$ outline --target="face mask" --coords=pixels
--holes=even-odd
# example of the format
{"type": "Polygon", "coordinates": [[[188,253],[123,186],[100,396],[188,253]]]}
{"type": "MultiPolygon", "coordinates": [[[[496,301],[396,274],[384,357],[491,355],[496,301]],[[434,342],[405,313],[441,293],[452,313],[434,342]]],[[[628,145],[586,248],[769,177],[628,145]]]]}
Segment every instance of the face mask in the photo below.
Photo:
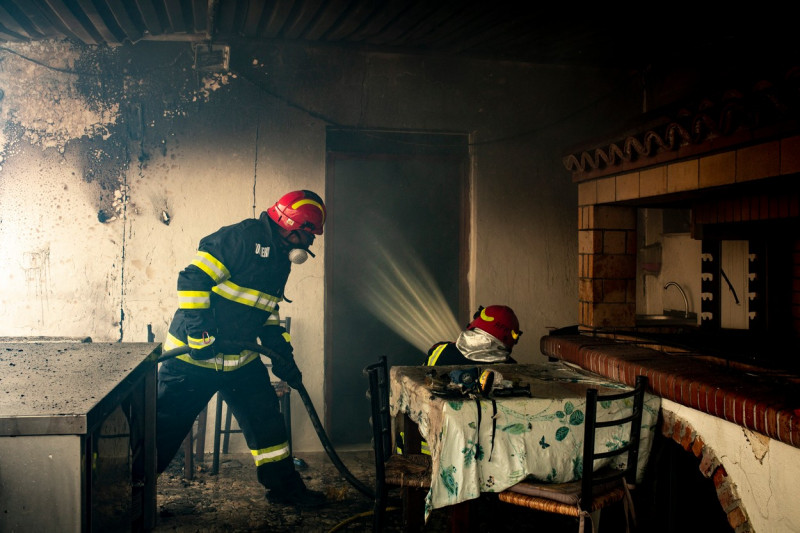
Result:
{"type": "Polygon", "coordinates": [[[288,256],[289,260],[294,264],[301,264],[305,262],[308,258],[309,252],[303,249],[295,248],[289,251],[288,256]]]}
{"type": "Polygon", "coordinates": [[[456,346],[466,358],[478,362],[485,362],[496,363],[506,361],[510,352],[499,340],[482,330],[477,329],[462,331],[456,342],[456,346]]]}
{"type": "Polygon", "coordinates": [[[314,241],[313,235],[304,232],[294,231],[288,235],[283,237],[283,241],[287,248],[289,248],[288,257],[293,264],[303,264],[308,258],[308,256],[315,257],[315,256],[308,248],[314,241]],[[293,239],[289,238],[294,234],[298,236],[293,239]],[[291,242],[296,239],[298,242],[291,242]]]}

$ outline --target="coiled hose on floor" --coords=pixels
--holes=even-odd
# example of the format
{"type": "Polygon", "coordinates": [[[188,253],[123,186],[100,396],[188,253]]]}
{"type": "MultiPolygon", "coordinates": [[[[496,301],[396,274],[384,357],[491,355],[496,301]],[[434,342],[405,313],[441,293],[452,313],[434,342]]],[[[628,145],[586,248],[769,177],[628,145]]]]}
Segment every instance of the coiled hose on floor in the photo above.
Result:
{"type": "MultiPolygon", "coordinates": [[[[325,431],[303,383],[289,384],[297,391],[301,398],[315,430],[328,456],[339,471],[351,485],[370,499],[375,499],[375,492],[359,480],[350,472],[339,457],[332,445],[325,431]]],[[[222,350],[237,353],[242,350],[250,350],[264,355],[272,359],[280,359],[281,355],[261,345],[254,343],[235,343],[223,341],[216,341],[222,350]]],[[[159,363],[190,352],[190,348],[186,345],[162,353],[158,359],[159,363]]]]}

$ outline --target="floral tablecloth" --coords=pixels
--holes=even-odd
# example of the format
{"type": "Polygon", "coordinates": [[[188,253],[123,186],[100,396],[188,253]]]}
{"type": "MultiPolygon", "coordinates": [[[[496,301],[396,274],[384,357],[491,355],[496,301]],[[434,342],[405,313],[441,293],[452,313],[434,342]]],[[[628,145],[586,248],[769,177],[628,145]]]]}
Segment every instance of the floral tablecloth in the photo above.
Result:
{"type": "MultiPolygon", "coordinates": [[[[394,366],[390,371],[390,405],[392,417],[404,413],[418,425],[422,437],[428,444],[432,459],[433,476],[425,507],[425,520],[433,509],[477,498],[481,492],[501,492],[529,476],[556,483],[572,481],[581,478],[586,388],[598,388],[600,395],[631,388],[561,361],[535,364],[503,364],[479,366],[479,370],[494,369],[505,378],[529,384],[532,397],[474,398],[455,399],[433,396],[424,376],[434,368],[439,376],[459,367],[394,366]]],[[[638,470],[640,481],[651,450],[661,398],[646,392],[642,424],[638,470]]],[[[619,416],[621,411],[630,414],[633,401],[602,402],[598,407],[600,421],[619,416]]],[[[598,451],[624,444],[621,427],[604,428],[597,442],[598,451]]],[[[617,459],[625,460],[625,453],[617,459]]]]}

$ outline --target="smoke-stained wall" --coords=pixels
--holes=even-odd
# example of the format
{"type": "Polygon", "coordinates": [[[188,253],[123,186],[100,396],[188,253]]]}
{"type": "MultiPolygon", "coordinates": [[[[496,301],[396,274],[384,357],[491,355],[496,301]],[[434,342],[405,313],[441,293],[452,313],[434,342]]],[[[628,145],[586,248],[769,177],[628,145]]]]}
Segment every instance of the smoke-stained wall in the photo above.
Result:
{"type": "MultiPolygon", "coordinates": [[[[588,121],[576,129],[575,112],[601,118],[611,107],[596,102],[609,94],[624,99],[595,72],[520,64],[342,51],[296,45],[232,46],[229,72],[196,72],[190,44],[145,42],[116,48],[89,48],[62,41],[0,48],[0,113],[3,119],[0,183],[0,250],[4,266],[0,279],[0,336],[90,336],[97,341],[146,341],[148,324],[161,342],[177,303],[175,291],[177,273],[191,261],[199,239],[220,226],[257,215],[287,190],[306,188],[325,193],[325,138],[327,126],[460,132],[472,134],[470,278],[473,305],[506,304],[517,310],[525,335],[514,355],[524,362],[540,359],[538,340],[549,328],[574,324],[577,316],[577,239],[576,188],[560,164],[563,148],[596,132],[600,122],[588,121]]],[[[322,413],[324,250],[324,236],[312,248],[318,257],[294,268],[285,292],[294,303],[282,305],[281,313],[292,317],[293,343],[308,391],[322,413]]],[[[307,418],[294,417],[294,446],[298,450],[321,449],[307,418]]],[[[330,205],[331,216],[349,216],[330,205]]]]}

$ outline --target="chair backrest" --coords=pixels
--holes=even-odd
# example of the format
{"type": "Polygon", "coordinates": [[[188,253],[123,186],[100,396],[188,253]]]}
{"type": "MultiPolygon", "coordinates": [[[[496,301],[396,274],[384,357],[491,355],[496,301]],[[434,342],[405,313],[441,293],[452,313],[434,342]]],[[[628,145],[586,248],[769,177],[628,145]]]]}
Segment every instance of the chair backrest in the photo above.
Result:
{"type": "Polygon", "coordinates": [[[384,464],[392,452],[392,425],[389,407],[389,386],[387,356],[381,356],[378,361],[364,368],[363,373],[368,377],[369,385],[367,395],[370,400],[371,410],[370,423],[372,427],[376,466],[378,479],[382,480],[384,476],[384,464]]]}
{"type": "Polygon", "coordinates": [[[606,483],[624,477],[626,482],[631,485],[635,484],[638,465],[638,456],[644,398],[644,394],[648,381],[645,376],[637,376],[634,389],[623,392],[600,395],[597,389],[588,389],[586,402],[582,485],[581,490],[581,508],[588,509],[592,504],[593,486],[606,483]],[[630,428],[628,441],[619,447],[615,447],[603,452],[596,452],[595,447],[599,428],[626,424],[630,428]],[[613,419],[598,421],[598,404],[633,399],[633,408],[630,415],[617,417],[613,419]],[[600,459],[611,458],[627,453],[627,461],[624,469],[610,475],[596,476],[594,472],[594,462],[600,459]]]}

